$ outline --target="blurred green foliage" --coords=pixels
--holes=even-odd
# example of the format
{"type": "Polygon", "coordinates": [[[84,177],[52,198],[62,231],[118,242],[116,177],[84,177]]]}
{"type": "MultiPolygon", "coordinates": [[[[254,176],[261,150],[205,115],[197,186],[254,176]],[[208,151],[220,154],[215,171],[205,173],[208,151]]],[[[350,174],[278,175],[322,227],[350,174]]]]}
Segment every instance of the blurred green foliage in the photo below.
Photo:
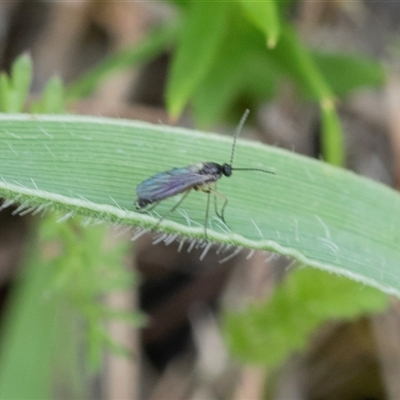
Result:
{"type": "Polygon", "coordinates": [[[297,269],[289,274],[281,285],[275,291],[271,298],[265,301],[262,300],[248,306],[246,310],[239,312],[227,312],[224,318],[223,328],[225,337],[233,354],[245,362],[254,363],[270,366],[276,366],[280,364],[294,351],[303,351],[308,347],[310,335],[314,330],[328,320],[348,320],[384,310],[388,307],[388,296],[375,288],[370,287],[344,277],[336,276],[324,271],[305,267],[297,269]]]}

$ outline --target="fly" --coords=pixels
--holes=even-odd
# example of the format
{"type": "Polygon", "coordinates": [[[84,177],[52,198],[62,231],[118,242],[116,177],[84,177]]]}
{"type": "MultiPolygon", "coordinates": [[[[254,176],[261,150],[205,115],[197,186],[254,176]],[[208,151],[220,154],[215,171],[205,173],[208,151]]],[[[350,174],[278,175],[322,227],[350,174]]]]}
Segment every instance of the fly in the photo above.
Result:
{"type": "Polygon", "coordinates": [[[207,228],[209,215],[210,195],[214,195],[215,214],[226,224],[224,214],[228,199],[216,190],[216,182],[223,176],[230,177],[233,171],[258,171],[266,173],[274,174],[274,172],[256,168],[233,168],[232,166],[237,139],[249,114],[249,110],[247,108],[241,119],[235,133],[229,163],[219,164],[215,162],[202,162],[181,168],[174,168],[168,171],[158,173],[142,182],[137,186],[136,191],[138,197],[135,203],[136,210],[144,210],[146,207],[151,206],[148,210],[152,209],[163,200],[181,193],[184,193],[181,199],[163,216],[160,219],[154,227],[158,227],[163,220],[177,209],[187,196],[191,190],[207,192],[207,203],[205,221],[205,235],[207,239],[207,228]],[[217,197],[223,198],[224,202],[219,213],[217,209],[217,197]]]}

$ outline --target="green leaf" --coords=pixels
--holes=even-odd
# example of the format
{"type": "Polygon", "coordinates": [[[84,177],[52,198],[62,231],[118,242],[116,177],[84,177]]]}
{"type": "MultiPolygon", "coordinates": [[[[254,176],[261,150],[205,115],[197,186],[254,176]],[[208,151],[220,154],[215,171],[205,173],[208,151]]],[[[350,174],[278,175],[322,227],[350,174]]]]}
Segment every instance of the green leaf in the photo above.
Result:
{"type": "Polygon", "coordinates": [[[259,37],[253,32],[237,23],[234,31],[230,36],[225,38],[222,46],[224,50],[223,57],[218,57],[200,86],[193,95],[193,109],[197,124],[201,126],[208,126],[213,122],[221,120],[235,104],[243,98],[258,101],[267,101],[272,97],[280,76],[265,49],[259,47],[259,37]]]}
{"type": "Polygon", "coordinates": [[[165,50],[176,35],[179,24],[175,24],[165,26],[151,33],[133,47],[123,50],[116,54],[111,55],[91,69],[71,85],[67,88],[66,95],[68,99],[74,99],[88,96],[108,77],[116,71],[130,68],[138,64],[147,62],[152,59],[165,50]]]}
{"type": "Polygon", "coordinates": [[[333,54],[322,53],[314,52],[313,55],[315,62],[326,81],[337,96],[345,96],[357,89],[365,87],[379,87],[383,85],[385,81],[385,75],[384,70],[381,64],[373,60],[360,55],[355,56],[351,55],[333,54]]]}
{"type": "Polygon", "coordinates": [[[326,102],[322,102],[321,106],[322,118],[322,148],[324,159],[333,165],[340,166],[344,165],[344,141],[341,129],[340,121],[332,102],[328,101],[326,102]]]}
{"type": "Polygon", "coordinates": [[[14,113],[23,111],[25,103],[30,87],[32,75],[32,65],[31,58],[25,54],[16,59],[12,66],[10,77],[3,73],[0,74],[0,111],[5,112],[14,113]]]}
{"type": "Polygon", "coordinates": [[[12,91],[10,94],[11,97],[10,102],[10,108],[8,112],[23,112],[25,102],[30,88],[32,77],[32,71],[33,69],[31,57],[27,54],[23,54],[22,56],[18,57],[12,66],[11,71],[11,81],[12,91]]]}
{"type": "Polygon", "coordinates": [[[199,125],[208,125],[224,116],[231,105],[237,98],[238,94],[242,92],[244,85],[248,78],[244,71],[244,67],[248,58],[252,55],[249,50],[249,43],[244,33],[239,28],[229,37],[225,38],[222,46],[224,49],[223,57],[216,58],[208,73],[205,77],[202,83],[193,94],[193,102],[194,114],[196,121],[199,125]]]}
{"type": "Polygon", "coordinates": [[[210,76],[207,77],[193,97],[193,112],[198,126],[210,126],[213,122],[221,120],[239,103],[243,99],[249,107],[253,104],[256,106],[258,102],[271,100],[275,92],[281,76],[275,69],[275,65],[271,63],[266,55],[258,52],[243,50],[240,57],[229,57],[229,50],[226,50],[224,58],[215,65],[210,76]],[[226,73],[227,67],[230,73],[226,73]],[[268,69],[268,73],[264,72],[268,69]]]}
{"type": "Polygon", "coordinates": [[[258,101],[268,101],[272,99],[282,78],[281,72],[277,69],[270,56],[264,52],[258,51],[254,51],[248,57],[242,73],[245,78],[244,86],[243,88],[250,93],[250,96],[258,101]]]}
{"type": "Polygon", "coordinates": [[[2,72],[1,74],[0,72],[0,111],[3,112],[7,112],[9,108],[10,94],[11,89],[10,86],[10,82],[7,74],[2,72]]]}
{"type": "Polygon", "coordinates": [[[374,312],[382,311],[388,306],[388,297],[377,290],[360,284],[349,279],[328,274],[324,272],[309,268],[302,268],[289,275],[283,285],[277,289],[269,301],[250,305],[246,311],[237,313],[229,312],[224,319],[224,332],[232,352],[243,360],[249,362],[267,365],[275,365],[284,361],[286,357],[295,350],[299,351],[304,349],[309,343],[309,337],[313,330],[329,319],[352,319],[356,317],[374,312]]]}
{"type": "Polygon", "coordinates": [[[325,99],[333,99],[333,92],[319,70],[314,60],[312,55],[306,47],[302,45],[293,29],[289,25],[285,25],[282,30],[282,34],[276,47],[271,51],[271,55],[277,64],[293,78],[296,83],[300,85],[306,93],[311,95],[315,99],[321,101],[325,99]]]}
{"type": "Polygon", "coordinates": [[[169,111],[173,118],[178,117],[194,92],[209,71],[210,67],[221,48],[222,41],[225,35],[231,7],[230,3],[220,2],[191,2],[185,19],[183,28],[180,34],[180,41],[172,62],[171,69],[169,73],[166,91],[166,100],[169,111]]]}
{"type": "Polygon", "coordinates": [[[323,156],[325,160],[335,165],[341,165],[344,158],[343,136],[340,125],[340,122],[334,106],[335,100],[332,90],[317,66],[312,55],[300,42],[291,27],[285,26],[278,44],[271,54],[274,60],[303,88],[305,92],[310,94],[321,103],[322,117],[322,130],[323,156]]]}
{"type": "Polygon", "coordinates": [[[58,77],[54,77],[47,83],[43,93],[42,98],[38,101],[31,104],[31,111],[34,113],[60,114],[65,112],[64,99],[64,88],[62,80],[58,77]]]}
{"type": "MultiPolygon", "coordinates": [[[[392,189],[339,168],[283,150],[239,139],[235,154],[234,167],[262,168],[275,171],[275,176],[259,172],[235,171],[230,179],[223,177],[218,183],[218,191],[228,198],[225,216],[228,226],[224,226],[211,209],[208,230],[208,239],[222,244],[275,251],[295,258],[305,264],[342,274],[375,286],[389,293],[400,294],[400,280],[398,273],[400,254],[400,207],[400,195],[392,189]]],[[[133,204],[135,200],[135,188],[140,182],[158,172],[204,161],[229,162],[233,138],[141,122],[90,117],[62,116],[2,115],[0,119],[0,196],[21,203],[21,207],[15,212],[41,212],[47,209],[56,209],[64,214],[63,220],[79,214],[94,220],[105,220],[147,229],[153,228],[160,216],[166,214],[178,200],[180,196],[162,201],[150,214],[136,212],[133,204]]],[[[187,238],[204,239],[204,223],[207,195],[193,191],[179,208],[161,223],[159,229],[166,233],[164,239],[169,240],[178,234],[187,238]]]]}
{"type": "Polygon", "coordinates": [[[266,35],[267,41],[267,46],[271,49],[275,47],[280,35],[280,23],[278,9],[275,1],[273,0],[265,2],[257,2],[245,0],[241,0],[240,2],[247,16],[252,23],[266,35]]]}
{"type": "Polygon", "coordinates": [[[60,296],[49,296],[48,288],[53,275],[52,270],[34,262],[24,271],[23,277],[10,299],[8,312],[4,325],[5,329],[2,333],[0,376],[0,399],[21,399],[25,398],[50,399],[49,375],[57,342],[58,327],[61,315],[65,317],[60,296]],[[21,376],[25,377],[21,385],[21,376]]]}

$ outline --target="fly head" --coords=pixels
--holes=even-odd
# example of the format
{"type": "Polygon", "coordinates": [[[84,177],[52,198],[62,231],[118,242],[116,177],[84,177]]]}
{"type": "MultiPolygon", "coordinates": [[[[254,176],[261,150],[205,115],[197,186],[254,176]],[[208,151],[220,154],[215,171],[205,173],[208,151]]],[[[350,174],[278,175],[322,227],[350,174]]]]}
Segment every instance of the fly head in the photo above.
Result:
{"type": "Polygon", "coordinates": [[[230,164],[224,163],[221,167],[221,171],[223,175],[228,177],[232,175],[232,168],[230,164]]]}

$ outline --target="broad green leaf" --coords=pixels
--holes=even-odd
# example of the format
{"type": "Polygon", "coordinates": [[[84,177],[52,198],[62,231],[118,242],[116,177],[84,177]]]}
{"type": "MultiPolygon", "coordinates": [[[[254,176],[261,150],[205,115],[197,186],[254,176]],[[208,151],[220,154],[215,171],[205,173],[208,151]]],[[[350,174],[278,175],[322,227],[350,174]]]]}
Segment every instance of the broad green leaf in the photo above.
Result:
{"type": "Polygon", "coordinates": [[[263,2],[257,2],[245,0],[241,0],[240,3],[250,21],[266,35],[267,46],[271,49],[275,47],[280,35],[280,22],[278,9],[275,0],[263,2]]]}
{"type": "Polygon", "coordinates": [[[209,71],[210,67],[218,53],[224,51],[221,47],[222,41],[226,33],[227,24],[229,19],[231,4],[223,2],[191,2],[185,19],[183,28],[180,34],[180,40],[175,54],[173,58],[166,89],[166,96],[167,106],[172,117],[178,117],[189,100],[195,90],[209,71]]]}
{"type": "Polygon", "coordinates": [[[388,297],[380,291],[345,278],[328,274],[324,272],[309,268],[301,268],[290,274],[282,285],[274,293],[269,301],[257,303],[249,306],[247,310],[242,312],[228,312],[224,319],[224,333],[232,352],[243,360],[249,362],[273,365],[283,362],[286,357],[295,350],[299,351],[304,349],[309,343],[309,338],[312,331],[324,322],[330,319],[350,319],[370,313],[384,310],[388,304],[388,297]]]}
{"type": "MultiPolygon", "coordinates": [[[[400,279],[398,273],[400,261],[400,207],[400,196],[392,189],[339,168],[283,150],[239,139],[233,167],[261,168],[275,171],[275,176],[260,172],[234,171],[231,178],[222,177],[218,184],[218,191],[228,198],[225,216],[228,226],[224,226],[211,209],[208,230],[208,239],[222,244],[275,251],[295,258],[304,264],[332,271],[375,286],[389,293],[400,294],[400,279]]],[[[88,117],[15,115],[0,116],[0,196],[22,204],[15,213],[40,212],[46,209],[57,209],[64,213],[63,219],[73,218],[76,214],[149,229],[179,200],[179,196],[162,202],[150,215],[136,212],[134,206],[136,184],[158,172],[204,161],[229,162],[233,138],[141,122],[88,117]]],[[[179,235],[189,238],[204,239],[204,221],[207,196],[200,191],[191,193],[179,209],[162,222],[159,229],[166,233],[162,238],[168,241],[179,235]]],[[[212,251],[208,245],[204,251],[212,251]]]]}

